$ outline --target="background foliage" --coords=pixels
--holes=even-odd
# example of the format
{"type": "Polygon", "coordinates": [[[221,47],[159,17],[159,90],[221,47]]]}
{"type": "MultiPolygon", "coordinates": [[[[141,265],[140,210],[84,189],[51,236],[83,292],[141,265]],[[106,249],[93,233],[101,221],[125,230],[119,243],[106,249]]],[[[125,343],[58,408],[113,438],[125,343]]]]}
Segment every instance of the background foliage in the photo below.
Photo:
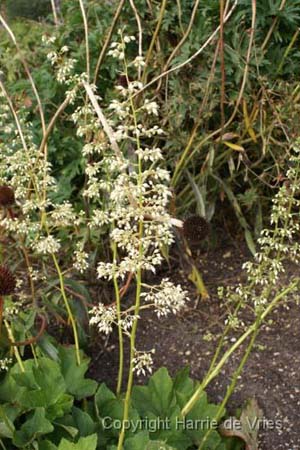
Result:
{"type": "MultiPolygon", "coordinates": [[[[173,179],[173,185],[177,215],[184,216],[197,208],[210,219],[213,215],[216,224],[223,224],[230,210],[235,219],[226,221],[229,229],[237,230],[240,226],[250,238],[250,231],[258,234],[262,227],[264,214],[268,213],[271,194],[281,180],[283,164],[287,153],[289,136],[293,136],[296,125],[295,109],[298,91],[295,76],[300,60],[298,28],[300,11],[300,1],[288,0],[283,2],[272,0],[262,0],[257,5],[254,43],[244,92],[233,121],[223,132],[215,133],[222,124],[220,109],[222,66],[216,50],[217,38],[193,62],[149,88],[162,106],[161,120],[168,133],[160,144],[164,149],[168,165],[173,173],[178,168],[173,179]],[[189,147],[182,161],[182,155],[188,143],[189,147]]],[[[53,80],[41,41],[41,36],[46,30],[50,35],[54,30],[51,16],[42,23],[17,19],[19,15],[34,18],[49,11],[40,1],[38,6],[25,0],[15,2],[7,1],[6,11],[10,17],[13,11],[15,18],[11,24],[31,66],[46,112],[46,118],[50,116],[62,100],[61,87],[53,80]]],[[[224,70],[225,74],[224,95],[225,122],[231,117],[241,88],[251,27],[251,1],[241,0],[224,30],[224,70]]],[[[72,125],[62,118],[50,140],[49,151],[60,186],[58,197],[62,200],[75,197],[84,184],[83,164],[80,152],[82,142],[73,138],[69,132],[72,125]]],[[[156,42],[147,67],[147,79],[151,80],[163,70],[170,54],[183,36],[189,24],[194,3],[190,0],[167,2],[156,42]]],[[[219,22],[219,0],[199,4],[194,21],[184,43],[170,62],[169,67],[182,63],[204,43],[219,22]]],[[[83,25],[77,0],[61,2],[61,22],[57,46],[67,44],[78,61],[78,70],[84,63],[83,25]]],[[[89,40],[92,70],[94,70],[118,1],[106,2],[88,1],[86,5],[90,30],[89,40]]],[[[28,84],[24,79],[19,62],[5,32],[1,32],[1,47],[8,49],[1,54],[1,64],[16,102],[33,111],[36,106],[28,84]]],[[[145,52],[149,46],[160,12],[161,2],[150,1],[145,8],[145,0],[137,0],[135,4],[143,25],[143,44],[145,52]]],[[[97,81],[100,93],[107,102],[114,96],[113,86],[119,75],[113,62],[104,60],[97,81]]],[[[129,2],[125,2],[118,26],[126,26],[128,34],[137,34],[137,24],[129,2]]],[[[36,134],[40,137],[40,129],[36,123],[36,134]]]]}

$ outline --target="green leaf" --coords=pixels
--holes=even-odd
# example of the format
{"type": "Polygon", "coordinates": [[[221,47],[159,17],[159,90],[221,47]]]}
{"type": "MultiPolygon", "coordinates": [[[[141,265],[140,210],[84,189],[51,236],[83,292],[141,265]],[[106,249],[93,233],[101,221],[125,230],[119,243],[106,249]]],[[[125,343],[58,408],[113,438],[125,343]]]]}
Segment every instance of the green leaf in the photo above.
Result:
{"type": "Polygon", "coordinates": [[[57,450],[58,448],[58,447],[48,440],[46,440],[39,443],[39,450],[57,450]]]}
{"type": "MultiPolygon", "coordinates": [[[[21,386],[17,383],[15,379],[15,375],[17,375],[22,372],[17,362],[6,374],[4,379],[0,385],[0,402],[10,402],[13,398],[18,405],[19,399],[21,394],[26,391],[26,388],[21,386]]],[[[30,372],[34,363],[34,360],[28,360],[23,363],[25,372],[29,371],[30,372]]]]}
{"type": "Polygon", "coordinates": [[[68,394],[63,394],[54,404],[47,407],[47,418],[51,420],[62,417],[72,409],[73,403],[74,400],[72,396],[68,394]]]}
{"type": "Polygon", "coordinates": [[[75,396],[77,400],[94,395],[97,388],[97,382],[93,380],[84,377],[87,370],[88,370],[89,358],[85,357],[81,352],[81,364],[79,365],[77,364],[75,352],[73,347],[66,348],[61,346],[59,349],[59,355],[61,363],[61,369],[67,388],[67,392],[75,396]]]}
{"type": "Polygon", "coordinates": [[[14,445],[15,445],[19,448],[23,448],[30,443],[39,436],[45,434],[52,432],[54,428],[50,421],[45,417],[45,412],[46,414],[45,408],[36,408],[31,418],[30,418],[21,426],[20,430],[15,432],[13,440],[14,445]]]}
{"type": "Polygon", "coordinates": [[[13,422],[18,415],[20,411],[20,409],[12,406],[8,404],[3,404],[5,405],[0,405],[0,437],[8,438],[12,439],[15,429],[13,422]]]}
{"type": "Polygon", "coordinates": [[[221,185],[226,193],[226,194],[234,209],[237,218],[240,224],[243,228],[245,233],[245,238],[248,245],[249,249],[254,256],[256,252],[256,250],[255,245],[250,231],[250,227],[246,219],[243,214],[242,210],[238,201],[231,188],[228,183],[227,183],[216,175],[212,175],[221,185]]]}
{"type": "Polygon", "coordinates": [[[89,414],[76,407],[73,407],[72,412],[72,417],[73,417],[76,428],[78,428],[80,436],[83,437],[89,436],[95,432],[96,425],[93,421],[89,414]]]}
{"type": "Polygon", "coordinates": [[[94,434],[93,435],[86,437],[80,438],[78,442],[77,443],[73,443],[64,439],[62,439],[58,448],[58,450],[96,450],[97,444],[97,436],[98,435],[94,434]]]}
{"type": "Polygon", "coordinates": [[[102,411],[105,404],[111,400],[117,399],[114,393],[104,384],[106,383],[102,383],[97,390],[96,394],[94,399],[96,412],[98,420],[99,420],[102,415],[102,411]]]}
{"type": "MultiPolygon", "coordinates": [[[[61,397],[65,394],[66,388],[65,382],[57,363],[47,358],[40,358],[38,367],[32,366],[32,373],[30,371],[14,375],[17,383],[21,385],[26,385],[27,389],[23,391],[19,398],[20,404],[27,408],[43,407],[47,407],[61,401],[61,397]]],[[[70,400],[65,397],[64,400],[70,403],[70,400]]]]}
{"type": "Polygon", "coordinates": [[[157,415],[162,417],[167,416],[170,411],[171,404],[174,403],[173,386],[173,382],[166,368],[161,368],[150,378],[149,383],[149,387],[151,395],[152,404],[156,411],[157,415]]]}
{"type": "Polygon", "coordinates": [[[126,440],[124,444],[124,450],[137,450],[146,449],[149,442],[150,441],[149,434],[147,431],[141,431],[134,436],[127,439],[126,440]]]}
{"type": "Polygon", "coordinates": [[[142,431],[137,434],[133,437],[126,439],[125,443],[124,444],[124,450],[176,450],[175,448],[168,445],[163,441],[151,440],[150,441],[149,434],[147,431],[142,431]]]}
{"type": "MultiPolygon", "coordinates": [[[[162,368],[157,371],[150,379],[148,386],[138,386],[134,387],[132,395],[132,403],[139,413],[145,420],[143,428],[151,433],[151,439],[161,441],[179,450],[184,450],[190,447],[192,443],[191,439],[180,430],[177,425],[177,418],[180,417],[180,412],[181,408],[177,405],[175,387],[166,369],[162,368]]],[[[177,385],[178,390],[181,384],[188,383],[187,376],[188,372],[181,374],[182,380],[178,374],[177,385]]]]}
{"type": "Polygon", "coordinates": [[[59,362],[58,350],[57,349],[55,345],[51,342],[51,338],[44,334],[38,341],[37,345],[42,351],[44,355],[57,362],[59,362]]]}
{"type": "Polygon", "coordinates": [[[201,217],[206,217],[206,210],[205,197],[201,191],[199,187],[195,182],[194,179],[187,169],[186,171],[185,171],[188,177],[190,183],[192,187],[197,204],[197,211],[201,217]]]}
{"type": "MultiPolygon", "coordinates": [[[[204,391],[201,396],[192,409],[187,415],[185,419],[185,424],[184,426],[186,434],[191,438],[195,445],[199,446],[201,443],[203,446],[203,439],[205,436],[205,443],[206,447],[215,450],[221,443],[221,438],[219,434],[216,430],[218,425],[215,419],[220,406],[208,403],[206,394],[204,391]]],[[[222,416],[225,412],[224,409],[222,416]]]]}
{"type": "MultiPolygon", "coordinates": [[[[176,448],[168,445],[165,442],[161,441],[150,441],[145,448],[145,450],[176,450],[176,448]]],[[[183,448],[181,449],[183,450],[183,448]]]]}
{"type": "Polygon", "coordinates": [[[133,406],[137,409],[141,416],[145,416],[148,412],[152,411],[152,409],[151,394],[149,389],[148,386],[134,386],[133,389],[132,394],[132,398],[131,398],[133,406]]]}
{"type": "Polygon", "coordinates": [[[256,253],[256,248],[252,235],[250,231],[246,229],[245,232],[245,237],[248,247],[252,254],[253,255],[257,254],[256,253]]]}
{"type": "Polygon", "coordinates": [[[193,380],[189,377],[189,367],[185,367],[177,373],[174,379],[174,388],[177,401],[181,409],[183,408],[183,407],[191,397],[194,392],[194,384],[193,380]]]}
{"type": "Polygon", "coordinates": [[[68,417],[68,416],[65,417],[57,421],[53,422],[56,428],[55,429],[55,438],[60,432],[61,437],[64,436],[65,436],[65,432],[70,436],[73,438],[75,438],[78,434],[78,429],[71,425],[66,424],[65,421],[68,417]],[[62,429],[60,430],[56,429],[58,428],[62,429]]]}

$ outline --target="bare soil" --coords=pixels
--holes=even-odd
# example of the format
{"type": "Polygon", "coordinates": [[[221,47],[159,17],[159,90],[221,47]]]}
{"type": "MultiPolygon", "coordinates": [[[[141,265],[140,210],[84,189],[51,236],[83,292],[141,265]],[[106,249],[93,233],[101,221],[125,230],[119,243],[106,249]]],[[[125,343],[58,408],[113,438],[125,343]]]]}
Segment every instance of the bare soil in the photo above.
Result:
{"type": "MultiPolygon", "coordinates": [[[[287,303],[279,307],[263,326],[254,348],[227,406],[227,410],[231,415],[248,400],[254,397],[263,411],[265,421],[269,421],[261,430],[259,436],[259,450],[300,450],[300,354],[299,350],[300,336],[300,306],[294,298],[287,303]],[[277,425],[273,428],[272,423],[277,421],[277,425]]],[[[171,316],[163,320],[158,321],[155,315],[150,312],[142,315],[139,328],[138,344],[140,350],[149,350],[155,348],[155,369],[165,365],[173,376],[183,366],[189,365],[192,377],[201,381],[208,367],[227,315],[227,309],[218,298],[216,292],[217,286],[235,285],[243,276],[241,264],[252,256],[242,242],[238,245],[229,239],[214,250],[205,251],[198,259],[198,263],[211,296],[207,301],[200,300],[197,306],[192,284],[189,286],[191,300],[188,309],[179,316],[171,316]]],[[[99,381],[103,381],[113,388],[117,378],[118,354],[116,336],[112,335],[108,341],[94,342],[89,352],[92,357],[90,374],[99,381]]],[[[217,378],[206,389],[211,401],[220,402],[224,395],[234,369],[240,360],[244,349],[240,348],[233,356],[217,378]]],[[[168,276],[179,282],[183,275],[177,265],[176,269],[159,274],[161,276],[168,276]]],[[[290,267],[281,283],[286,283],[295,268],[290,267]]],[[[136,381],[144,383],[147,378],[140,378],[136,381]]],[[[245,321],[249,320],[246,312],[245,321]]],[[[128,295],[130,302],[130,291],[128,295]]]]}

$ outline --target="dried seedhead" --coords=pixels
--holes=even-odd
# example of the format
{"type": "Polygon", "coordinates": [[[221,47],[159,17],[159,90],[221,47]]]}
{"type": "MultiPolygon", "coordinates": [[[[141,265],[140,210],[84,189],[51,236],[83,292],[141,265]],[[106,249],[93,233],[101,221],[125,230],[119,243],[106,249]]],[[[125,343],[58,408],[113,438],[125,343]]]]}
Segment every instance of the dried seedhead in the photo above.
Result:
{"type": "Polygon", "coordinates": [[[15,195],[13,189],[10,187],[5,185],[1,185],[3,186],[0,186],[0,206],[5,208],[13,206],[15,203],[15,195]]]}
{"type": "Polygon", "coordinates": [[[0,267],[0,296],[2,296],[11,295],[14,291],[16,287],[16,279],[12,272],[6,266],[2,265],[0,267]]]}
{"type": "Polygon", "coordinates": [[[197,215],[192,215],[185,220],[183,224],[183,234],[188,244],[194,245],[198,245],[208,236],[209,232],[209,224],[204,218],[197,215]]]}

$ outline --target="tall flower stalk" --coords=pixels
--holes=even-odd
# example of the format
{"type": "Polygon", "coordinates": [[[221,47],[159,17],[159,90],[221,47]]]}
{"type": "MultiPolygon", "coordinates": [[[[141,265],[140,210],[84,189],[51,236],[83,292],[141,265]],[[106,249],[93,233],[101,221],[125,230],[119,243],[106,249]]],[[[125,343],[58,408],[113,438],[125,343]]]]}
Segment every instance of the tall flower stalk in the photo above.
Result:
{"type": "Polygon", "coordinates": [[[7,103],[2,104],[1,124],[5,129],[9,141],[8,145],[1,144],[0,171],[0,184],[9,185],[14,194],[14,198],[18,203],[19,217],[9,214],[1,220],[1,225],[8,235],[12,234],[18,242],[23,254],[28,271],[28,276],[32,297],[32,302],[36,307],[35,289],[32,274],[33,270],[29,258],[29,250],[42,259],[51,256],[59,278],[61,293],[73,331],[77,361],[80,365],[80,353],[77,328],[76,322],[66,294],[63,273],[56,255],[61,247],[60,243],[55,234],[58,222],[61,229],[61,218],[68,216],[68,226],[73,225],[79,220],[71,209],[67,210],[59,205],[53,204],[48,195],[56,189],[56,183],[51,173],[51,165],[40,152],[34,141],[30,123],[24,110],[16,111],[8,94],[2,82],[0,82],[1,91],[0,95],[7,103]],[[51,215],[46,212],[49,207],[55,208],[51,215]],[[15,123],[12,123],[9,111],[12,115],[15,123]]]}
{"type": "MultiPolygon", "coordinates": [[[[109,54],[122,63],[122,84],[115,86],[120,98],[114,98],[104,113],[100,106],[93,86],[84,83],[92,108],[85,108],[84,115],[88,114],[95,131],[101,125],[106,134],[101,143],[89,142],[87,146],[89,153],[94,155],[93,164],[87,163],[88,180],[86,194],[92,201],[103,199],[106,208],[94,208],[91,217],[90,227],[95,227],[96,223],[110,225],[110,238],[113,251],[112,262],[100,262],[98,266],[98,277],[113,280],[116,301],[114,306],[106,307],[102,303],[91,310],[91,323],[96,325],[100,331],[110,332],[114,323],[118,327],[120,351],[119,372],[117,392],[120,393],[123,376],[124,355],[123,348],[123,336],[128,336],[130,345],[129,356],[129,371],[124,402],[123,425],[119,436],[118,449],[122,449],[125,437],[125,425],[129,415],[131,396],[134,379],[134,372],[140,373],[151,372],[152,350],[145,352],[137,348],[137,329],[141,310],[152,305],[160,317],[179,310],[185,306],[185,293],[179,286],[175,286],[168,280],[163,280],[159,287],[148,286],[143,283],[143,272],[148,271],[155,272],[156,268],[163,260],[162,250],[164,246],[173,242],[172,221],[167,209],[171,193],[168,187],[169,173],[157,164],[164,159],[161,150],[152,143],[165,133],[158,125],[146,125],[158,116],[158,106],[156,102],[147,100],[143,102],[134,100],[134,96],[142,86],[141,81],[134,81],[134,71],[139,72],[144,63],[143,59],[140,55],[132,61],[127,61],[126,54],[127,46],[135,45],[135,38],[119,31],[120,41],[111,43],[109,54]],[[135,286],[135,294],[134,305],[127,309],[122,306],[118,280],[132,275],[135,286]],[[105,176],[106,183],[99,183],[100,174],[104,172],[105,176]],[[94,113],[98,118],[99,122],[95,121],[94,113]]],[[[75,111],[74,118],[79,128],[83,123],[83,109],[75,111]]]]}
{"type": "MultiPolygon", "coordinates": [[[[236,385],[239,376],[250,354],[262,325],[268,316],[277,306],[298,289],[300,279],[296,276],[286,285],[278,289],[279,275],[285,272],[284,261],[289,260],[299,263],[299,244],[295,238],[300,230],[296,217],[299,213],[300,201],[298,200],[300,176],[300,142],[296,141],[293,146],[286,176],[286,180],[274,198],[271,216],[270,227],[262,231],[259,241],[260,250],[255,256],[254,261],[249,261],[243,265],[247,273],[247,281],[234,288],[229,288],[225,296],[227,303],[235,305],[233,313],[229,315],[224,331],[209,368],[203,380],[193,395],[182,409],[182,415],[186,416],[192,409],[209,383],[218,375],[226,363],[236,350],[250,338],[244,350],[244,355],[234,373],[226,394],[214,418],[218,420],[222,416],[224,408],[236,385]],[[244,329],[239,314],[244,307],[251,308],[254,314],[253,323],[244,329]],[[226,337],[232,330],[244,330],[231,346],[222,353],[226,337]]],[[[207,431],[198,450],[205,449],[205,444],[212,430],[207,431]]]]}

